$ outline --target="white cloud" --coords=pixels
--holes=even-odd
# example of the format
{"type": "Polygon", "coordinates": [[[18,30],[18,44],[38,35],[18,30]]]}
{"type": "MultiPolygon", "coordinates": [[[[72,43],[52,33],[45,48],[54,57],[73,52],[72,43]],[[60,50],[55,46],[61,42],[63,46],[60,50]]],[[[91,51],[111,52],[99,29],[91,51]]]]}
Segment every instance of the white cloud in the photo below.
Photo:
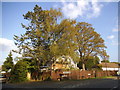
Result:
{"type": "MultiPolygon", "coordinates": [[[[13,40],[10,40],[6,38],[0,38],[0,56],[1,60],[0,65],[5,61],[5,59],[8,55],[10,51],[14,49],[14,50],[18,50],[16,46],[15,45],[13,40]]],[[[12,53],[14,59],[16,56],[22,56],[16,53],[12,53]]]]}
{"type": "Polygon", "coordinates": [[[103,5],[98,2],[96,1],[98,0],[91,0],[91,2],[89,2],[85,0],[80,0],[78,1],[75,3],[76,2],[68,3],[64,1],[63,0],[63,5],[62,10],[65,17],[72,19],[76,19],[78,17],[91,18],[98,17],[100,14],[101,10],[103,6],[103,5]]]}
{"type": "Polygon", "coordinates": [[[118,42],[118,38],[114,38],[116,37],[113,35],[111,35],[107,37],[110,41],[105,44],[108,44],[117,46],[120,45],[120,42],[118,42]]]}
{"type": "Polygon", "coordinates": [[[112,39],[116,36],[113,35],[111,35],[107,37],[108,39],[112,39]]]}
{"type": "Polygon", "coordinates": [[[9,51],[16,48],[16,47],[13,40],[11,40],[4,38],[0,38],[0,51],[9,51]]]}
{"type": "Polygon", "coordinates": [[[103,6],[103,5],[98,3],[97,0],[92,0],[91,4],[92,2],[91,13],[90,13],[86,16],[89,18],[98,17],[100,15],[101,9],[103,6]]]}

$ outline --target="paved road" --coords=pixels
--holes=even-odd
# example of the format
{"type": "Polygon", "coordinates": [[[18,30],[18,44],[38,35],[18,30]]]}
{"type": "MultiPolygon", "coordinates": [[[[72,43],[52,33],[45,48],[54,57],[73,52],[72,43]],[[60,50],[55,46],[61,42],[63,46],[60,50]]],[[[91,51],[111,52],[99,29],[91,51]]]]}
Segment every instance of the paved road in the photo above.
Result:
{"type": "Polygon", "coordinates": [[[117,79],[90,79],[88,80],[75,80],[61,81],[51,81],[37,82],[31,82],[16,84],[2,84],[2,88],[110,88],[110,90],[115,90],[113,89],[119,86],[120,86],[120,84],[117,79]]]}

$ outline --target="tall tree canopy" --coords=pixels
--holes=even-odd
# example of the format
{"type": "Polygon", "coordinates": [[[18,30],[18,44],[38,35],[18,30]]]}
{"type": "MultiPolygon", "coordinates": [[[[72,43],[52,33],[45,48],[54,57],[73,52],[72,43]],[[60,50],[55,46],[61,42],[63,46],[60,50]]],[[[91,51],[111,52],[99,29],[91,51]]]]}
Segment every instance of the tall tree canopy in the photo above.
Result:
{"type": "Polygon", "coordinates": [[[84,63],[89,59],[86,59],[90,56],[94,56],[97,55],[101,56],[105,58],[108,57],[108,56],[105,50],[106,46],[104,45],[104,41],[97,32],[94,31],[94,29],[91,24],[90,24],[83,22],[76,22],[76,20],[64,19],[62,19],[62,13],[58,10],[52,9],[48,10],[44,10],[40,7],[36,5],[33,10],[34,11],[27,11],[29,12],[24,15],[23,14],[24,18],[25,19],[29,21],[29,23],[27,26],[23,24],[22,23],[22,27],[26,29],[26,32],[20,36],[18,36],[14,35],[15,43],[19,49],[20,50],[15,52],[22,54],[23,57],[32,57],[32,59],[36,61],[36,66],[38,66],[38,71],[40,65],[44,65],[48,62],[53,59],[55,60],[57,56],[66,55],[68,55],[72,57],[74,61],[82,61],[83,65],[83,69],[85,69],[84,63]]]}
{"type": "MultiPolygon", "coordinates": [[[[51,9],[49,10],[42,10],[42,8],[36,5],[34,8],[33,12],[27,11],[29,12],[22,16],[24,16],[24,19],[28,20],[30,23],[26,26],[22,24],[22,27],[26,29],[26,31],[24,35],[23,33],[20,37],[15,35],[14,38],[16,42],[14,43],[18,46],[19,50],[18,53],[22,54],[23,57],[31,57],[35,60],[37,61],[37,66],[42,65],[44,65],[46,61],[47,60],[51,58],[50,55],[49,51],[50,51],[49,47],[54,40],[56,36],[55,37],[56,33],[53,33],[58,31],[55,31],[57,26],[57,18],[58,18],[62,15],[60,11],[51,9]]],[[[38,68],[39,70],[39,67],[38,68]]]]}
{"type": "Polygon", "coordinates": [[[99,35],[95,30],[94,32],[94,29],[91,24],[89,24],[85,22],[78,22],[76,26],[76,32],[75,36],[76,40],[75,42],[79,56],[80,56],[80,59],[83,64],[82,65],[84,71],[85,69],[85,62],[90,59],[87,58],[90,56],[97,56],[97,55],[101,56],[105,58],[105,57],[109,57],[106,52],[105,50],[106,46],[105,47],[104,40],[100,37],[100,33],[99,35]]]}

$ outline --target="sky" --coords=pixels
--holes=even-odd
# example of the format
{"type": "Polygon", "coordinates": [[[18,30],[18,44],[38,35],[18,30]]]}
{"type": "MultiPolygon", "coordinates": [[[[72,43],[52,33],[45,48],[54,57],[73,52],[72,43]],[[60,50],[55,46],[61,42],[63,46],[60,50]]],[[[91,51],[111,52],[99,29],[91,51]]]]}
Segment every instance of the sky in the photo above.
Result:
{"type": "MultiPolygon", "coordinates": [[[[105,41],[105,45],[107,46],[107,52],[110,57],[109,60],[112,62],[118,62],[118,44],[119,46],[118,39],[118,31],[119,33],[118,26],[118,3],[116,2],[87,2],[84,0],[73,2],[66,2],[62,0],[61,2],[2,2],[2,4],[0,4],[0,6],[2,10],[2,18],[1,23],[2,21],[2,26],[0,34],[0,65],[4,62],[6,57],[7,57],[9,52],[13,49],[17,49],[15,45],[14,46],[14,41],[13,36],[22,34],[26,31],[22,28],[21,23],[28,25],[27,24],[28,22],[23,18],[23,14],[25,14],[29,11],[33,11],[33,9],[36,4],[42,7],[42,9],[46,9],[48,10],[51,8],[58,9],[56,8],[61,8],[61,10],[64,16],[64,18],[68,18],[77,20],[79,22],[87,22],[91,24],[92,24],[95,29],[96,33],[97,31],[105,41]]],[[[14,58],[18,55],[14,53],[13,52],[13,56],[14,58]]],[[[95,0],[91,0],[93,1],[95,0]]]]}

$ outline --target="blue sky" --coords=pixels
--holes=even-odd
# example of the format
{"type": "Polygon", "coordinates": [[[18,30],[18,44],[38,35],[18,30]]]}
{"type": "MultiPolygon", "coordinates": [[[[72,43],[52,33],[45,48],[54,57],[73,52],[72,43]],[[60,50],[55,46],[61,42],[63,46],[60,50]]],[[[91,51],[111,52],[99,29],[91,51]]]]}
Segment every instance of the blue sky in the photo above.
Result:
{"type": "MultiPolygon", "coordinates": [[[[118,3],[116,2],[91,2],[93,3],[84,2],[84,0],[83,1],[83,2],[61,2],[36,2],[38,3],[30,2],[8,2],[2,2],[2,37],[0,37],[0,47],[3,47],[0,49],[0,53],[2,53],[2,56],[0,56],[0,65],[4,61],[8,54],[10,50],[16,48],[14,44],[13,35],[19,35],[24,33],[26,31],[21,27],[21,23],[27,24],[27,23],[26,19],[25,21],[22,15],[27,13],[27,11],[32,11],[34,7],[36,4],[40,6],[44,9],[57,8],[61,8],[62,11],[66,19],[67,18],[76,19],[77,21],[82,22],[87,22],[91,24],[92,24],[95,29],[95,31],[97,31],[105,41],[105,43],[107,47],[107,51],[110,56],[110,61],[118,61],[118,23],[118,3]]],[[[14,58],[16,55],[17,54],[14,54],[14,58]]]]}

